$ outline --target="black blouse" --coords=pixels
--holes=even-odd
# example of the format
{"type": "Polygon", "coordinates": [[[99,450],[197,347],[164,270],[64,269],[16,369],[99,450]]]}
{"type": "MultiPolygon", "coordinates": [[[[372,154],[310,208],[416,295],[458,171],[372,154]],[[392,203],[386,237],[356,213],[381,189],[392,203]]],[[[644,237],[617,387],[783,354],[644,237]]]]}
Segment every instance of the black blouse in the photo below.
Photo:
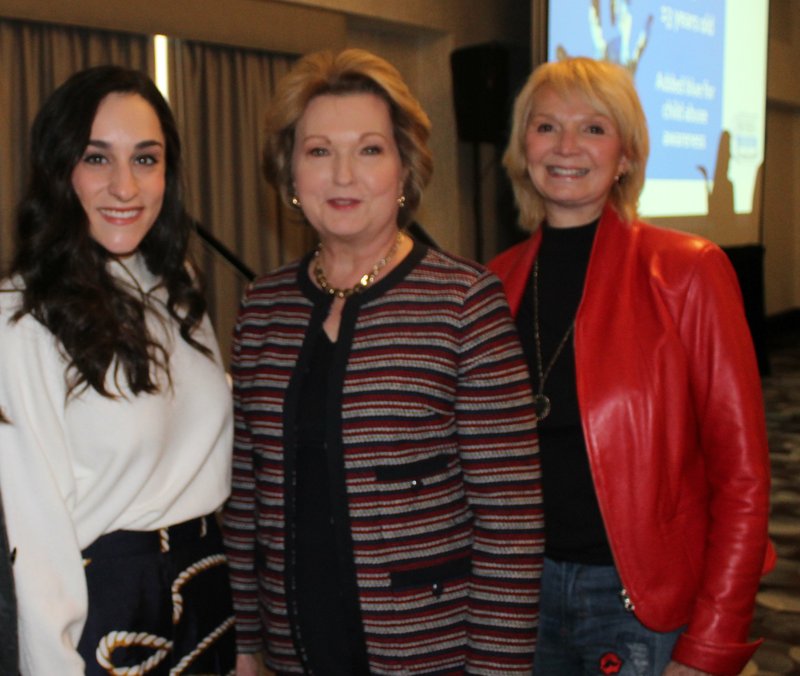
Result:
{"type": "Polygon", "coordinates": [[[309,368],[301,387],[297,454],[293,556],[287,557],[291,567],[296,606],[293,630],[308,673],[326,676],[350,676],[369,673],[363,637],[356,581],[341,565],[341,556],[353,558],[352,548],[348,546],[349,539],[340,537],[337,527],[349,523],[346,517],[347,502],[345,486],[333,481],[328,463],[343,464],[343,457],[331,457],[331,450],[325,440],[327,395],[329,370],[335,346],[322,330],[316,341],[309,368]]]}
{"type": "MultiPolygon", "coordinates": [[[[581,422],[577,395],[573,332],[546,379],[542,392],[551,399],[551,412],[538,425],[540,445],[546,540],[545,553],[551,559],[598,565],[612,565],[613,561],[593,484],[581,422]]],[[[581,299],[592,246],[598,221],[586,225],[570,228],[552,228],[543,224],[542,242],[538,255],[539,327],[542,361],[547,365],[574,319],[581,299]]],[[[534,323],[532,271],[516,320],[530,372],[534,393],[539,391],[534,323]]]]}

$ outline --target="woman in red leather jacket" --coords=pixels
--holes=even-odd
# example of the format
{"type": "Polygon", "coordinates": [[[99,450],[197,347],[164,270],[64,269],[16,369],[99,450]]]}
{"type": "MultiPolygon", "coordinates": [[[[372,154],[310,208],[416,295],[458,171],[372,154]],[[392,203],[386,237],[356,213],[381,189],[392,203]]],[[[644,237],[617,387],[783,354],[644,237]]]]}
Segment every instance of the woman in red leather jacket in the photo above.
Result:
{"type": "Polygon", "coordinates": [[[769,550],[767,534],[769,465],[760,382],[736,277],[723,251],[697,236],[657,228],[637,220],[636,205],[644,181],[648,147],[646,121],[629,72],[612,64],[579,57],[537,68],[516,100],[510,145],[504,157],[524,226],[533,236],[498,256],[489,266],[502,277],[528,359],[539,419],[547,539],[535,676],[591,674],[738,674],[759,644],[747,642],[754,599],[769,550]]]}

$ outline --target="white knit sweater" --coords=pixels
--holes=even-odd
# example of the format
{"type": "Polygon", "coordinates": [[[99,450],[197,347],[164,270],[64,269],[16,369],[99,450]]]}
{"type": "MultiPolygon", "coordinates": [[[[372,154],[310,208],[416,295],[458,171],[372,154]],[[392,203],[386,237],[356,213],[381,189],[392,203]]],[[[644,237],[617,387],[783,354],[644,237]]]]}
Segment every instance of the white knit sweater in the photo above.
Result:
{"type": "Polygon", "coordinates": [[[87,595],[81,551],[102,535],[120,529],[153,530],[215,511],[229,493],[232,431],[230,395],[210,322],[205,318],[195,337],[213,350],[213,361],[180,338],[176,321],[166,320],[165,293],[137,255],[120,264],[111,263],[114,276],[130,282],[131,293],[148,293],[149,328],[168,350],[171,386],[161,377],[162,390],[158,394],[133,396],[124,384],[116,388],[109,368],[109,385],[122,396],[107,399],[90,389],[68,399],[65,382],[66,361],[53,335],[29,314],[14,323],[9,320],[21,301],[12,279],[0,286],[0,407],[12,423],[0,426],[0,479],[11,548],[17,549],[14,570],[19,603],[22,674],[76,676],[85,673],[76,649],[87,614],[87,595]]]}

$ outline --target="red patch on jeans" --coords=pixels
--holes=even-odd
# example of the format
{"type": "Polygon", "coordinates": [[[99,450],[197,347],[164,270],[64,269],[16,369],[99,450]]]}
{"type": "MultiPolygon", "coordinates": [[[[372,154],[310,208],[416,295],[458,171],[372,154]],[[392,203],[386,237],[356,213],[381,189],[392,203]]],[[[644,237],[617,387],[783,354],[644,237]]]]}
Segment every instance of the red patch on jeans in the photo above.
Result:
{"type": "Polygon", "coordinates": [[[623,663],[622,659],[615,653],[611,652],[607,652],[601,656],[599,664],[601,673],[607,676],[618,674],[621,670],[623,663]]]}

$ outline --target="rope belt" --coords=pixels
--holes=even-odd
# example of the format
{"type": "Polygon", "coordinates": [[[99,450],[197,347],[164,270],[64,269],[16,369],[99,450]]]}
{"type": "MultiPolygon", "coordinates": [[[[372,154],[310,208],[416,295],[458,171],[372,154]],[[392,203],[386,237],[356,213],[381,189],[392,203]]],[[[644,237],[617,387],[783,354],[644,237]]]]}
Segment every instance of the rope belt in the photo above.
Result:
{"type": "Polygon", "coordinates": [[[214,516],[203,516],[164,528],[152,531],[117,530],[102,536],[81,552],[86,566],[91,560],[158,552],[165,553],[170,551],[171,546],[197,541],[205,537],[208,531],[208,520],[214,516]]]}

